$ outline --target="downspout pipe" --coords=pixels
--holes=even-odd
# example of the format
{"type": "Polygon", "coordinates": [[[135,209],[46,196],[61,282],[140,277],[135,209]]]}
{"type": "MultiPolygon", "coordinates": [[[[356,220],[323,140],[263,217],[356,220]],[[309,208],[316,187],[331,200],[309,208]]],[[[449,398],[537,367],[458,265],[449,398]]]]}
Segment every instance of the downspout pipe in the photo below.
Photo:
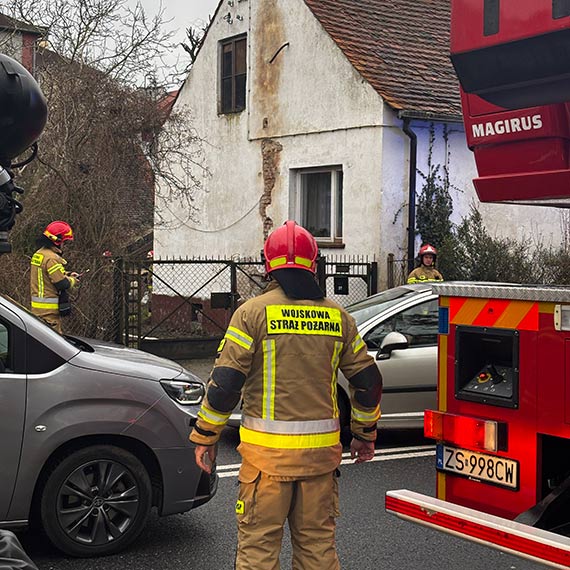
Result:
{"type": "Polygon", "coordinates": [[[402,130],[410,138],[409,163],[409,178],[408,201],[408,216],[407,239],[407,255],[408,273],[414,269],[415,246],[416,230],[416,183],[417,161],[417,134],[410,128],[411,117],[404,117],[402,130]]]}

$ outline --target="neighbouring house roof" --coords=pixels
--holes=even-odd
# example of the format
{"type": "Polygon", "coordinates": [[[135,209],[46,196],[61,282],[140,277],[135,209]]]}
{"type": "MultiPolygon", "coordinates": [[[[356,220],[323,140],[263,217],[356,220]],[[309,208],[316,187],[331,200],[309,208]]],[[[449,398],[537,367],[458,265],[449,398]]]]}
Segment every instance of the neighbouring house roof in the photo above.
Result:
{"type": "Polygon", "coordinates": [[[172,108],[178,96],[180,89],[176,89],[168,92],[162,97],[161,97],[157,103],[158,110],[160,114],[164,117],[165,122],[172,110],[172,108]]]}
{"type": "Polygon", "coordinates": [[[19,20],[15,19],[4,14],[0,14],[0,30],[9,30],[34,34],[38,36],[43,36],[47,33],[47,29],[43,27],[37,26],[32,25],[19,20]]]}
{"type": "Polygon", "coordinates": [[[461,118],[461,109],[458,81],[449,58],[450,14],[450,0],[305,0],[306,4],[355,68],[393,109],[415,116],[437,116],[461,118]]]}

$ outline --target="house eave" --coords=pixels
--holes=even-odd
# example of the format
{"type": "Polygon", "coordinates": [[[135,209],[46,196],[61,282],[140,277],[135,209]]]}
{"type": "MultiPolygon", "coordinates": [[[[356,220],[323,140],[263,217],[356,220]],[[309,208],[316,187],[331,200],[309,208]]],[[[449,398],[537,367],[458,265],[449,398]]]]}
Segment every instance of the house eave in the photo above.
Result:
{"type": "Polygon", "coordinates": [[[48,32],[48,27],[37,26],[20,21],[4,14],[0,13],[0,31],[26,33],[40,37],[45,37],[48,32]]]}
{"type": "Polygon", "coordinates": [[[413,110],[408,110],[404,109],[399,111],[398,112],[398,118],[402,119],[406,118],[418,120],[439,122],[444,123],[456,123],[458,124],[463,123],[463,119],[461,115],[453,114],[448,114],[434,113],[429,111],[413,110]]]}

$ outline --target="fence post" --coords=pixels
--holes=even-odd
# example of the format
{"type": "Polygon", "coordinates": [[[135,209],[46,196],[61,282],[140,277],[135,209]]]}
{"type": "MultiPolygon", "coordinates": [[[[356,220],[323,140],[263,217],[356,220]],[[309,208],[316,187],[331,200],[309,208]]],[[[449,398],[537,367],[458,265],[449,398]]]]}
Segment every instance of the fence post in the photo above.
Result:
{"type": "Polygon", "coordinates": [[[123,318],[124,328],[124,342],[125,346],[130,347],[130,340],[129,336],[130,330],[129,324],[130,308],[130,283],[129,274],[130,268],[128,262],[123,262],[122,288],[123,292],[124,304],[123,318]]]}
{"type": "Polygon", "coordinates": [[[378,293],[378,262],[374,261],[369,264],[369,270],[368,291],[368,295],[372,295],[378,293]]]}
{"type": "Polygon", "coordinates": [[[231,305],[230,307],[231,315],[233,315],[237,308],[239,298],[237,276],[237,264],[232,260],[230,264],[230,279],[231,301],[231,305]]]}
{"type": "Polygon", "coordinates": [[[316,273],[317,281],[320,287],[326,295],[326,256],[320,256],[317,258],[316,273]]]}
{"type": "Polygon", "coordinates": [[[124,263],[123,259],[116,259],[113,265],[113,311],[112,316],[114,331],[114,341],[118,344],[126,344],[124,336],[125,332],[124,325],[124,312],[125,306],[123,292],[124,294],[123,281],[124,263]]]}
{"type": "Polygon", "coordinates": [[[393,252],[388,254],[387,263],[387,288],[389,289],[394,287],[394,256],[393,252]]]}
{"type": "Polygon", "coordinates": [[[142,306],[143,286],[142,269],[142,265],[139,263],[137,267],[137,330],[136,328],[137,335],[137,339],[136,348],[141,349],[142,329],[142,306]]]}

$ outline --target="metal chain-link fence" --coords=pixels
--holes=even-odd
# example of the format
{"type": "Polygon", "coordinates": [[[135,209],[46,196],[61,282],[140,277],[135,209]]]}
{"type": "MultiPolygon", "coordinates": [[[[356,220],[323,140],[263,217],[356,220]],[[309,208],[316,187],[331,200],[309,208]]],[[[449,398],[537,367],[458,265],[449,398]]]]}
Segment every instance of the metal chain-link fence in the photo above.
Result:
{"type": "Polygon", "coordinates": [[[377,262],[370,262],[366,256],[336,256],[324,258],[324,275],[318,274],[319,282],[328,297],[343,306],[359,301],[377,292],[378,274],[377,262]]]}
{"type": "Polygon", "coordinates": [[[130,306],[127,315],[126,327],[131,335],[136,335],[142,338],[193,335],[207,336],[223,334],[238,303],[258,295],[265,286],[263,265],[259,262],[237,262],[222,260],[157,260],[148,264],[126,263],[125,274],[130,281],[128,297],[130,306]],[[138,312],[140,319],[133,318],[134,310],[138,312]],[[136,331],[132,323],[139,320],[136,331]]]}
{"type": "Polygon", "coordinates": [[[405,284],[407,281],[407,277],[409,272],[408,265],[408,259],[395,259],[394,254],[389,254],[387,261],[387,287],[388,289],[405,284]]]}
{"type": "MultiPolygon", "coordinates": [[[[148,262],[124,262],[123,272],[126,285],[123,329],[126,343],[136,346],[143,340],[155,338],[182,338],[190,336],[216,336],[224,333],[237,306],[260,293],[266,287],[264,263],[260,259],[242,260],[156,260],[148,262]]],[[[377,291],[377,263],[363,258],[323,258],[319,260],[317,275],[318,281],[329,297],[343,305],[358,301],[377,291]]]]}
{"type": "MultiPolygon", "coordinates": [[[[115,341],[121,339],[120,317],[122,310],[122,297],[121,290],[122,272],[114,261],[103,258],[84,259],[85,266],[90,269],[81,277],[79,286],[69,292],[73,311],[62,320],[65,334],[115,341]]],[[[0,288],[2,292],[26,308],[30,308],[30,261],[29,257],[3,256],[4,273],[0,281],[0,288]]]]}
{"type": "MultiPolygon", "coordinates": [[[[142,340],[196,337],[216,337],[224,333],[235,310],[241,303],[259,294],[266,287],[264,263],[260,259],[240,260],[202,259],[169,260],[127,260],[102,257],[83,261],[90,270],[82,276],[80,286],[71,292],[72,314],[63,319],[64,334],[108,340],[140,348],[142,340]]],[[[345,306],[376,292],[378,276],[377,262],[362,258],[337,257],[319,259],[317,278],[328,297],[345,306]]],[[[0,282],[4,292],[26,307],[30,307],[29,286],[29,259],[15,258],[10,272],[21,276],[17,283],[6,279],[0,282]]]]}

